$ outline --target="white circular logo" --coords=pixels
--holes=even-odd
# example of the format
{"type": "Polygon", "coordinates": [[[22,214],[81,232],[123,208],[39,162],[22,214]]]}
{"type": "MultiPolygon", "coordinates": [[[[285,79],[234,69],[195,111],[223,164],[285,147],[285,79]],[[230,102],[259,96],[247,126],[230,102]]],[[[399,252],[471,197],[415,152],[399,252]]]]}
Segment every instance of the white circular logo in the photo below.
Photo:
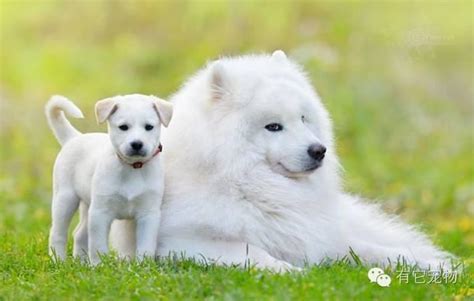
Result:
{"type": "Polygon", "coordinates": [[[376,280],[378,276],[384,274],[384,271],[382,269],[378,268],[373,268],[369,270],[368,274],[368,278],[369,278],[371,282],[375,282],[378,280],[376,280]]]}
{"type": "Polygon", "coordinates": [[[391,282],[391,277],[384,273],[385,272],[381,269],[376,267],[369,270],[368,275],[370,282],[376,282],[379,286],[384,287],[389,287],[389,286],[391,282]]]}
{"type": "Polygon", "coordinates": [[[391,281],[391,277],[385,274],[381,274],[383,275],[379,275],[376,280],[378,285],[379,284],[382,287],[388,287],[390,285],[391,281]]]}

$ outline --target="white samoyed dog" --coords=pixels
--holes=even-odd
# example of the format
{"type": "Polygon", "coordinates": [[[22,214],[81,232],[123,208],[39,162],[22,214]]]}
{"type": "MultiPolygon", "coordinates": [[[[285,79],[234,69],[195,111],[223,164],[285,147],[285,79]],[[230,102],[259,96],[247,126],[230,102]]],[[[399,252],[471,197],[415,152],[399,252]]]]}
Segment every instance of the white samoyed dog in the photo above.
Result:
{"type": "MultiPolygon", "coordinates": [[[[394,217],[383,213],[379,208],[343,191],[340,178],[340,168],[336,154],[330,117],[300,66],[288,59],[283,51],[276,51],[271,55],[254,55],[232,58],[223,58],[209,64],[189,80],[171,99],[174,105],[173,120],[163,134],[165,173],[165,188],[158,248],[161,256],[176,252],[189,257],[206,259],[229,265],[250,263],[262,268],[285,270],[327,260],[348,257],[353,251],[364,263],[382,265],[394,264],[400,259],[424,269],[450,268],[452,256],[434,246],[425,235],[394,217]]],[[[116,248],[123,254],[133,253],[133,232],[122,224],[116,224],[112,236],[116,248]]]]}

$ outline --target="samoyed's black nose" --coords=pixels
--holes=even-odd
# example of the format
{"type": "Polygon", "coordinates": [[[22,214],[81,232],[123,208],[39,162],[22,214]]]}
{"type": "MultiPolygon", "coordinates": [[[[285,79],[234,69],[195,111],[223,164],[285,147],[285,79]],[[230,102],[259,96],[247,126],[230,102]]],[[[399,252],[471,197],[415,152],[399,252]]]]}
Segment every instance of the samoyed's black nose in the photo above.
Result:
{"type": "Polygon", "coordinates": [[[313,159],[320,162],[321,161],[324,159],[326,151],[326,146],[325,148],[322,144],[316,143],[310,145],[307,151],[308,155],[313,159]]]}
{"type": "Polygon", "coordinates": [[[140,141],[134,141],[130,143],[131,148],[136,151],[141,150],[143,146],[143,143],[140,141]]]}

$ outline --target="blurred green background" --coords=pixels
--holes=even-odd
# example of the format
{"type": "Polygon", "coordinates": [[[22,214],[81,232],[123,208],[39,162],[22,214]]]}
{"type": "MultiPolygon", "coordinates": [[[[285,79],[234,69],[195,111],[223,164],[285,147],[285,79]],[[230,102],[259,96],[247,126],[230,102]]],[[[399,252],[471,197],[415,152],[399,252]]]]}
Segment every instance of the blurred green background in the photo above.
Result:
{"type": "Polygon", "coordinates": [[[72,99],[85,113],[87,119],[72,121],[81,131],[106,130],[95,125],[93,103],[104,97],[135,92],[150,93],[165,97],[176,91],[185,80],[208,61],[220,56],[267,52],[280,48],[304,66],[333,117],[341,161],[345,169],[345,184],[348,190],[378,201],[390,212],[400,214],[411,223],[420,224],[446,249],[465,258],[472,254],[474,247],[474,168],[473,40],[472,2],[390,2],[196,1],[3,1],[1,2],[0,131],[0,231],[5,243],[0,242],[2,253],[20,252],[37,241],[46,249],[46,240],[50,221],[51,169],[59,147],[46,123],[42,109],[51,94],[62,94],[72,99]]]}

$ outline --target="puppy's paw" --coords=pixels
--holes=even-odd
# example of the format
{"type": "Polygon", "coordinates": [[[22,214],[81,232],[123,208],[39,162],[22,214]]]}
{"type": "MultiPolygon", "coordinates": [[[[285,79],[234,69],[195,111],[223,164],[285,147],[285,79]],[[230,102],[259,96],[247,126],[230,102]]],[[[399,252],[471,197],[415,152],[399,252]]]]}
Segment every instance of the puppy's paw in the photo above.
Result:
{"type": "Polygon", "coordinates": [[[82,263],[87,263],[89,259],[87,252],[83,251],[79,251],[81,252],[74,252],[73,255],[74,258],[79,260],[82,263]]]}
{"type": "Polygon", "coordinates": [[[137,250],[135,258],[136,261],[141,262],[142,262],[147,259],[154,259],[155,257],[155,252],[145,251],[143,251],[137,250]]]}
{"type": "Polygon", "coordinates": [[[90,255],[89,260],[90,265],[94,267],[100,264],[101,262],[101,260],[99,256],[91,256],[90,255]]]}
{"type": "Polygon", "coordinates": [[[67,257],[66,251],[59,248],[50,247],[49,250],[49,255],[52,260],[54,263],[58,263],[62,261],[65,261],[67,257]]]}

